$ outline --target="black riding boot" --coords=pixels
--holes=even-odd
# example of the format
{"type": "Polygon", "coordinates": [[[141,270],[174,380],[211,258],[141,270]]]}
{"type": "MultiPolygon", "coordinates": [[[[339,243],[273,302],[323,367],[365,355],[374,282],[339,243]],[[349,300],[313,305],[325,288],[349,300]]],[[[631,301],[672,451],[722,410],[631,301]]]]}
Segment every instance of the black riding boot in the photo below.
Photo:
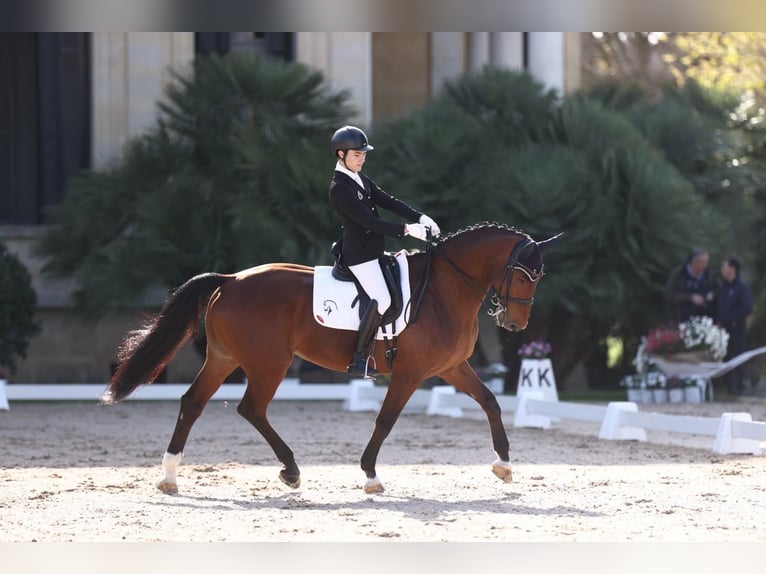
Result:
{"type": "Polygon", "coordinates": [[[350,375],[361,376],[367,378],[374,378],[378,373],[372,366],[368,366],[368,362],[371,355],[376,333],[379,326],[381,317],[377,311],[377,300],[371,300],[368,305],[361,320],[358,335],[355,351],[348,366],[347,371],[350,375]]]}

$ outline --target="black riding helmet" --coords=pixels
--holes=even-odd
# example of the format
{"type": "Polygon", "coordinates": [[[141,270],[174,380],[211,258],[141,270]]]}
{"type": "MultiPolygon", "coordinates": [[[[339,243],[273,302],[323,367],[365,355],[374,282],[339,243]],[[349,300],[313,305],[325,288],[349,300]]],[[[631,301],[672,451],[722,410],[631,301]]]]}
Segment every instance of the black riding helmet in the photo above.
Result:
{"type": "Polygon", "coordinates": [[[359,128],[352,126],[345,126],[336,130],[332,137],[332,147],[334,155],[338,158],[338,151],[343,151],[354,150],[366,152],[375,149],[368,142],[366,134],[359,128]]]}

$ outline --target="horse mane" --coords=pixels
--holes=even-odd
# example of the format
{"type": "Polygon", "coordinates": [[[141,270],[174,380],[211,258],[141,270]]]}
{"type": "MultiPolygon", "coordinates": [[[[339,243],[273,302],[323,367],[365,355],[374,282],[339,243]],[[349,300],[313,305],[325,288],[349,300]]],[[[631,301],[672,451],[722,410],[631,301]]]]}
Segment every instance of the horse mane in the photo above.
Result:
{"type": "MultiPolygon", "coordinates": [[[[485,221],[480,223],[474,224],[439,238],[436,242],[437,247],[473,232],[485,230],[505,231],[519,236],[534,242],[530,235],[518,228],[501,223],[485,221]]],[[[543,268],[542,252],[537,247],[518,261],[521,265],[531,271],[541,272],[543,268]]]]}
{"type": "Polygon", "coordinates": [[[483,230],[497,230],[510,232],[531,239],[531,237],[524,231],[514,227],[503,223],[485,221],[475,224],[474,224],[440,237],[436,242],[438,245],[444,243],[462,236],[467,233],[483,230]]]}

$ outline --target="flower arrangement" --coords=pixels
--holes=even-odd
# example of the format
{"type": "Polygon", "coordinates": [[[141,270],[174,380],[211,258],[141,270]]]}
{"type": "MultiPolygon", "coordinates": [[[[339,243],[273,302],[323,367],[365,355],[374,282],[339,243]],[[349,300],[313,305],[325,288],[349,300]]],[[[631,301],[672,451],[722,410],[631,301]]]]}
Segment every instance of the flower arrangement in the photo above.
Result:
{"type": "Polygon", "coordinates": [[[661,355],[666,355],[685,351],[684,341],[678,326],[669,323],[669,325],[651,330],[646,337],[646,349],[650,354],[661,355]]]}
{"type": "Polygon", "coordinates": [[[692,316],[687,322],[679,324],[679,329],[686,351],[705,351],[709,353],[714,361],[719,361],[725,357],[727,350],[729,337],[729,333],[724,329],[715,325],[712,318],[705,316],[692,316]]]}
{"type": "Polygon", "coordinates": [[[540,341],[532,341],[521,346],[518,351],[518,355],[523,359],[543,359],[548,357],[551,352],[551,346],[548,342],[540,341]]]}
{"type": "Polygon", "coordinates": [[[664,374],[657,372],[646,372],[637,374],[624,376],[619,385],[627,389],[647,389],[664,388],[667,383],[667,379],[664,374]]]}
{"type": "Polygon", "coordinates": [[[707,355],[712,361],[720,361],[725,356],[730,335],[722,328],[714,324],[712,318],[705,316],[693,316],[687,321],[676,325],[670,325],[650,331],[648,335],[642,338],[635,357],[633,363],[638,373],[643,373],[649,370],[651,362],[651,356],[664,356],[690,352],[700,352],[707,355]]]}

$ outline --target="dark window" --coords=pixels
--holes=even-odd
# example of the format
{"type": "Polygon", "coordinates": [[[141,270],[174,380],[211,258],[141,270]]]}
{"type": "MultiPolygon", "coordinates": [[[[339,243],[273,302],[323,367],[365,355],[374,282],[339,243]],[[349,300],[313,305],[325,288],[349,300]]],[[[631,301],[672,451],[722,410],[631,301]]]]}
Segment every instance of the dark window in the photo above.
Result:
{"type": "Polygon", "coordinates": [[[10,33],[0,33],[0,223],[34,223],[38,222],[37,124],[36,101],[37,88],[36,63],[36,48],[34,34],[10,33]]]}
{"type": "Polygon", "coordinates": [[[197,32],[195,36],[195,47],[196,53],[205,55],[211,53],[224,54],[230,51],[263,52],[276,58],[286,61],[294,61],[294,33],[264,32],[197,32]]]}
{"type": "Polygon", "coordinates": [[[0,33],[0,223],[35,224],[43,222],[45,208],[58,203],[63,196],[67,179],[90,165],[90,56],[89,35],[77,33],[0,33]]]}
{"type": "Polygon", "coordinates": [[[522,35],[523,41],[522,39],[523,45],[522,49],[523,55],[523,69],[526,70],[529,68],[529,32],[523,32],[522,35]]]}

